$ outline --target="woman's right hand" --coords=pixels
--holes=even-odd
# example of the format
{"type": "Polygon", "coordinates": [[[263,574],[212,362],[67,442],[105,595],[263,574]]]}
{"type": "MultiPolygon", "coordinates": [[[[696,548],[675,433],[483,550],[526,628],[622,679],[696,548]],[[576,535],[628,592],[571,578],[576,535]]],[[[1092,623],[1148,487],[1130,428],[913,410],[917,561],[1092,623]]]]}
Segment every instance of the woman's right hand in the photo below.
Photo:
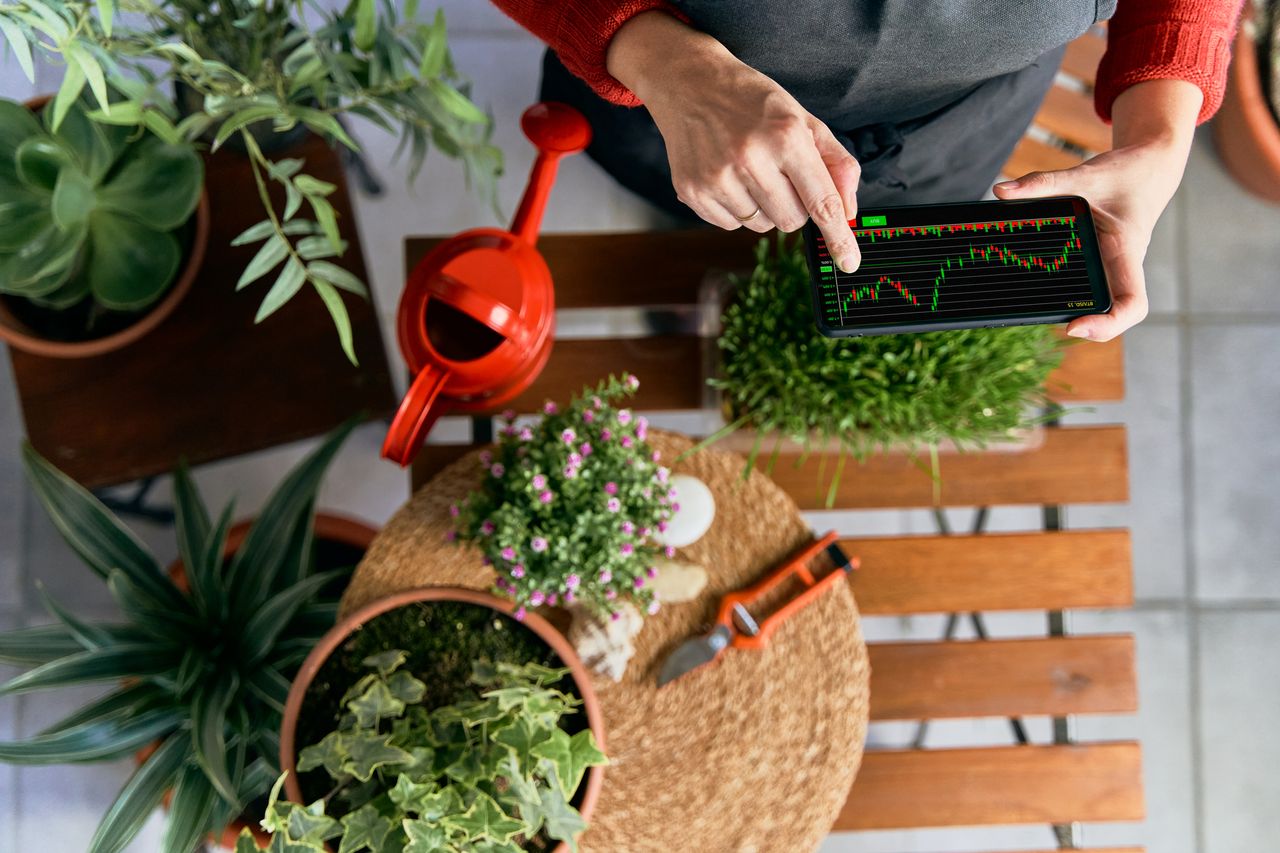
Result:
{"type": "Polygon", "coordinates": [[[854,219],[860,166],[828,129],[774,81],[738,60],[721,43],[662,12],[645,12],[624,23],[609,43],[607,70],[644,102],[665,140],[676,196],[706,221],[730,231],[744,225],[760,233],[776,227],[787,232],[798,230],[810,217],[821,230],[833,260],[847,273],[857,268],[861,257],[848,222],[854,219]]]}

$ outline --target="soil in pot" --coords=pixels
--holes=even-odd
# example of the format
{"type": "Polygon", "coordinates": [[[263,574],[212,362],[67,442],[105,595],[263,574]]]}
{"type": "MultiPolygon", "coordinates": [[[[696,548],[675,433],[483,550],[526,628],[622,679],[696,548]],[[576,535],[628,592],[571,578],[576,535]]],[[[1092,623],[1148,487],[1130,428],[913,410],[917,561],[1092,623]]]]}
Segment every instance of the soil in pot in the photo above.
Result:
{"type": "MultiPolygon", "coordinates": [[[[359,628],[326,659],[306,693],[298,721],[296,741],[300,748],[317,743],[338,727],[343,711],[340,702],[349,687],[370,671],[363,662],[367,657],[389,649],[402,649],[408,656],[403,668],[425,682],[427,693],[422,705],[429,710],[476,697],[476,686],[470,683],[473,661],[520,664],[534,662],[556,669],[564,665],[558,655],[531,630],[514,619],[482,606],[452,601],[415,602],[374,617],[359,628]]],[[[298,774],[304,803],[325,797],[333,785],[323,768],[298,774]]],[[[563,717],[562,727],[571,735],[588,727],[587,715],[581,712],[563,717]]],[[[542,835],[525,843],[526,851],[553,850],[559,843],[542,835]]],[[[567,675],[555,688],[581,698],[572,678],[567,675]]],[[[330,800],[328,814],[341,818],[339,799],[330,800]]],[[[577,808],[586,786],[582,784],[571,802],[577,808]]]]}

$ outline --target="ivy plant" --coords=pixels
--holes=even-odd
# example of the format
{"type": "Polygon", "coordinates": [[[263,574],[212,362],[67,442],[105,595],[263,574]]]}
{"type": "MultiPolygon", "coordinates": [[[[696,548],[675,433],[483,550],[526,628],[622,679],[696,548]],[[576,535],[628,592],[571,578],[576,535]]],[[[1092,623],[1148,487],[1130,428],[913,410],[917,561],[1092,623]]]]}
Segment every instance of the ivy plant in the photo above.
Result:
{"type": "MultiPolygon", "coordinates": [[[[262,826],[273,835],[268,850],[285,853],[334,849],[339,853],[518,853],[541,835],[576,849],[576,837],[587,825],[570,802],[590,767],[608,763],[589,728],[570,735],[560,724],[582,701],[556,688],[569,669],[477,661],[472,666],[476,697],[430,710],[422,705],[427,686],[403,667],[406,653],[389,649],[364,660],[370,671],[347,691],[341,703],[346,710],[338,729],[299,753],[298,772],[322,769],[332,785],[322,798],[306,806],[278,799],[284,776],[277,780],[262,826]]],[[[252,853],[258,849],[249,830],[243,831],[235,853],[252,853]]]]}
{"type": "Polygon", "coordinates": [[[410,181],[416,177],[431,146],[465,163],[469,179],[492,201],[502,153],[489,142],[493,123],[473,102],[448,50],[444,17],[439,12],[429,21],[419,17],[418,0],[397,4],[375,0],[353,0],[336,10],[311,0],[0,0],[0,32],[33,82],[35,55],[65,64],[65,77],[52,103],[51,128],[57,130],[82,92],[89,91],[96,102],[95,121],[148,129],[168,143],[204,139],[215,149],[236,138],[249,158],[264,218],[237,238],[235,244],[259,246],[236,286],[242,289],[269,275],[275,277],[256,317],[261,322],[309,284],[329,309],[346,355],[355,362],[350,322],[341,291],[366,296],[366,284],[333,262],[345,249],[331,198],[337,187],[308,173],[302,158],[268,156],[254,130],[264,125],[281,133],[301,126],[351,150],[360,149],[340,119],[345,115],[360,116],[398,137],[410,163],[410,181]],[[174,101],[173,84],[185,87],[185,115],[174,101]],[[273,187],[284,195],[283,207],[277,207],[269,194],[273,187]]]}

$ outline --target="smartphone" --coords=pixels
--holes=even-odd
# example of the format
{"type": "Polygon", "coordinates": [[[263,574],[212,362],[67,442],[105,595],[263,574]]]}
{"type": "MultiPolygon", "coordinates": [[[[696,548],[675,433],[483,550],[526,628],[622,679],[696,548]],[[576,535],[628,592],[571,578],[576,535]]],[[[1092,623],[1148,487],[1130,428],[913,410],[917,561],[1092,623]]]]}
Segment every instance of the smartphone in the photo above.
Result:
{"type": "Polygon", "coordinates": [[[1097,244],[1097,236],[1089,206],[1082,197],[1064,196],[1021,200],[892,207],[862,210],[850,224],[862,254],[861,266],[853,273],[844,273],[833,262],[820,232],[811,220],[804,228],[817,326],[824,335],[835,337],[906,333],[980,327],[1062,323],[1083,315],[1108,312],[1111,298],[1097,244]]]}

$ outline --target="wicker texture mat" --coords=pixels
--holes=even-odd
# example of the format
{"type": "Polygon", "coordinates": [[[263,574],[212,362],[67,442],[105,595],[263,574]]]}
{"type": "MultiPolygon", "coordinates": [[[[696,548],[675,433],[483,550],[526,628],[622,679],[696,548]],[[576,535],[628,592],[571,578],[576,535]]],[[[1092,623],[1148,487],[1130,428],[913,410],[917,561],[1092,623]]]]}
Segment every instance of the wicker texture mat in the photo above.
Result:
{"type": "MultiPolygon", "coordinates": [[[[750,584],[812,538],[793,501],[760,473],[744,481],[742,456],[705,450],[674,466],[674,471],[698,477],[710,487],[718,508],[711,530],[675,558],[707,567],[710,581],[697,601],[667,606],[647,620],[635,643],[637,650],[621,683],[596,680],[606,723],[608,766],[603,791],[581,847],[589,853],[671,853],[675,851],[799,853],[819,845],[845,801],[861,758],[868,716],[868,660],[850,587],[843,583],[782,625],[765,651],[727,650],[718,661],[657,690],[654,675],[667,653],[687,637],[706,631],[722,594],[750,584]]],[[[451,465],[420,490],[385,526],[359,566],[342,604],[345,612],[392,592],[425,584],[489,588],[494,577],[474,549],[445,542],[449,506],[475,486],[480,468],[474,453],[451,465]]],[[[691,444],[685,437],[653,431],[649,441],[669,464],[691,444]]]]}

